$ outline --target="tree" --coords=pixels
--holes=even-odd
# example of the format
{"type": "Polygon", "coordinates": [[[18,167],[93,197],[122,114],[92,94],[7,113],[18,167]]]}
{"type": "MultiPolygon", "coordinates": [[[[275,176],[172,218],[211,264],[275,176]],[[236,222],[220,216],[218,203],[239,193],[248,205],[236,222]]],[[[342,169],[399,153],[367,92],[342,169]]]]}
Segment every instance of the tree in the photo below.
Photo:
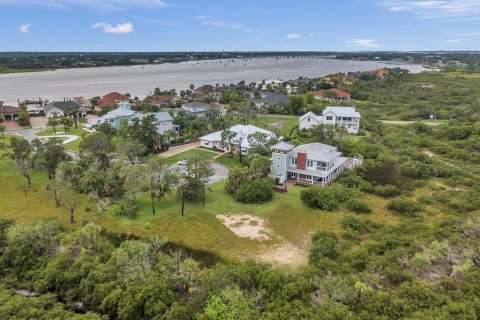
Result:
{"type": "Polygon", "coordinates": [[[75,121],[68,117],[64,117],[60,118],[60,123],[64,125],[64,129],[65,133],[69,132],[70,129],[73,124],[73,122],[75,121]]]}
{"type": "Polygon", "coordinates": [[[60,122],[58,118],[52,117],[53,118],[49,118],[47,124],[48,126],[52,126],[53,128],[55,136],[57,134],[56,130],[56,126],[60,124],[60,122]]]}
{"type": "Polygon", "coordinates": [[[263,203],[271,200],[273,196],[273,180],[266,178],[262,178],[260,179],[256,179],[246,183],[239,188],[235,193],[235,199],[240,202],[244,203],[257,204],[263,203]]]}
{"type": "Polygon", "coordinates": [[[63,205],[68,211],[70,219],[70,223],[73,224],[75,223],[75,216],[76,210],[78,206],[78,195],[74,194],[70,194],[65,200],[63,205]]]}
{"type": "Polygon", "coordinates": [[[160,135],[157,130],[157,121],[154,115],[152,114],[145,117],[141,120],[137,119],[133,119],[129,129],[130,137],[134,139],[143,143],[149,153],[154,153],[159,144],[160,140],[160,135]]]}
{"type": "Polygon", "coordinates": [[[301,95],[298,95],[294,96],[290,96],[289,99],[288,105],[289,113],[295,115],[297,115],[303,112],[304,106],[304,100],[302,96],[301,95]]]}
{"type": "Polygon", "coordinates": [[[108,136],[101,132],[95,132],[84,139],[80,144],[80,150],[83,152],[87,152],[99,168],[105,168],[109,167],[110,163],[110,154],[114,149],[114,147],[111,140],[108,136]]]}
{"type": "Polygon", "coordinates": [[[154,157],[148,162],[148,166],[145,172],[147,187],[149,191],[151,200],[152,209],[152,213],[155,214],[156,213],[155,204],[155,199],[158,198],[165,197],[165,195],[171,192],[175,184],[178,180],[178,176],[177,172],[172,170],[171,165],[167,164],[166,158],[160,157],[154,157]]]}
{"type": "Polygon", "coordinates": [[[146,147],[141,143],[131,138],[127,138],[126,140],[118,142],[116,146],[116,153],[122,158],[126,158],[133,165],[138,158],[145,153],[146,149],[146,147]]]}
{"type": "Polygon", "coordinates": [[[201,198],[204,206],[205,204],[205,197],[206,187],[210,176],[214,175],[214,171],[211,166],[211,160],[201,155],[196,155],[187,159],[187,162],[185,170],[181,177],[181,182],[179,188],[179,192],[182,199],[182,217],[184,214],[184,210],[185,200],[193,200],[201,198]]]}
{"type": "Polygon", "coordinates": [[[58,166],[62,162],[67,161],[71,158],[65,151],[63,145],[54,139],[50,139],[44,143],[37,139],[31,142],[35,146],[36,150],[35,156],[36,160],[36,166],[46,170],[48,174],[49,179],[55,176],[55,172],[58,166]]]}
{"type": "Polygon", "coordinates": [[[77,107],[72,107],[68,109],[67,109],[65,113],[68,116],[73,118],[73,122],[74,122],[75,129],[78,129],[77,121],[79,110],[79,108],[77,107]]]}
{"type": "Polygon", "coordinates": [[[250,145],[249,154],[252,156],[260,155],[261,156],[267,156],[271,154],[270,147],[278,143],[278,137],[274,136],[261,132],[256,132],[248,135],[247,139],[250,145]]]}
{"type": "Polygon", "coordinates": [[[195,85],[194,84],[190,84],[189,89],[193,91],[195,87],[195,85]]]}
{"type": "Polygon", "coordinates": [[[235,132],[229,129],[226,129],[222,131],[221,136],[221,143],[223,147],[224,148],[228,147],[227,151],[233,155],[233,145],[236,144],[236,139],[238,135],[237,132],[235,132]]]}
{"type": "Polygon", "coordinates": [[[26,106],[22,105],[21,108],[21,110],[18,115],[17,120],[19,124],[23,126],[27,126],[30,125],[30,117],[27,109],[26,106]]]}
{"type": "Polygon", "coordinates": [[[161,95],[161,91],[159,87],[155,87],[154,90],[153,95],[155,96],[159,96],[161,95]]]}
{"type": "Polygon", "coordinates": [[[2,135],[2,139],[5,139],[4,133],[6,129],[6,126],[2,124],[0,124],[0,131],[2,135]]]}

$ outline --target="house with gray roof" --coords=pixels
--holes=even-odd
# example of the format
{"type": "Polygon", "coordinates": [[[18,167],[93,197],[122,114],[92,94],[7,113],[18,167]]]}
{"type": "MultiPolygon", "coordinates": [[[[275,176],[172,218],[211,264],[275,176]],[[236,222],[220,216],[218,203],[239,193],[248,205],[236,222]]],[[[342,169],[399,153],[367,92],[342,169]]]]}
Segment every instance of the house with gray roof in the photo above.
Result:
{"type": "Polygon", "coordinates": [[[193,101],[195,102],[185,103],[187,104],[182,104],[181,108],[186,111],[190,112],[192,114],[197,117],[205,117],[206,114],[209,107],[209,104],[201,102],[199,102],[193,101]]]}
{"type": "Polygon", "coordinates": [[[258,98],[251,98],[247,99],[247,102],[255,104],[255,106],[260,107],[267,105],[278,105],[280,104],[287,105],[289,101],[289,97],[286,95],[281,93],[269,92],[261,92],[261,96],[258,98]]]}
{"type": "Polygon", "coordinates": [[[44,113],[47,118],[59,117],[63,117],[68,110],[76,108],[78,111],[77,117],[81,118],[86,116],[86,108],[82,105],[75,101],[71,100],[65,101],[53,101],[43,107],[44,113]]]}
{"type": "Polygon", "coordinates": [[[155,123],[157,127],[157,132],[161,133],[159,134],[163,134],[167,131],[170,130],[176,132],[178,135],[179,131],[179,126],[173,124],[173,119],[171,115],[167,112],[158,112],[154,113],[150,113],[146,114],[138,113],[134,115],[131,119],[137,119],[142,120],[146,117],[152,115],[155,117],[156,121],[155,123]]]}
{"type": "Polygon", "coordinates": [[[336,147],[320,143],[313,143],[295,146],[286,142],[281,142],[271,147],[272,153],[272,157],[271,176],[279,180],[280,184],[288,180],[292,180],[299,183],[314,184],[324,186],[332,182],[347,168],[351,168],[361,163],[359,159],[354,159],[345,157],[338,151],[336,147]]]}

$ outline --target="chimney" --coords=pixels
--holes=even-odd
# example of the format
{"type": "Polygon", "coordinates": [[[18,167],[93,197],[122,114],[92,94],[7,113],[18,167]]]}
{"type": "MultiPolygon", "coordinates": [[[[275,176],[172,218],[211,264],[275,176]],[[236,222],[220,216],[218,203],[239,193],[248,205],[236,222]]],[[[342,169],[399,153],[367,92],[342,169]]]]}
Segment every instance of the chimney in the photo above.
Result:
{"type": "Polygon", "coordinates": [[[307,153],[304,151],[301,151],[297,152],[297,168],[305,171],[306,167],[307,153]]]}

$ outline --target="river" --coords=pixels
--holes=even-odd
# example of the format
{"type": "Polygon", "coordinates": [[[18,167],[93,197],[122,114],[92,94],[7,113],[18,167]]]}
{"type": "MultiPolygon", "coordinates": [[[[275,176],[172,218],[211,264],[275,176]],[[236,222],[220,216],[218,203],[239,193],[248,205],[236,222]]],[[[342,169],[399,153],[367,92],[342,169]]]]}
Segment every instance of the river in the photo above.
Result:
{"type": "Polygon", "coordinates": [[[205,84],[224,84],[237,83],[243,79],[247,82],[277,79],[284,80],[295,79],[301,76],[316,77],[338,72],[359,71],[366,71],[383,67],[400,67],[408,69],[413,72],[419,72],[423,70],[423,66],[411,64],[385,64],[381,62],[326,59],[315,57],[303,57],[299,58],[276,58],[220,60],[146,65],[67,69],[41,72],[9,74],[0,75],[0,101],[16,105],[18,99],[36,99],[61,100],[77,96],[91,97],[104,95],[109,92],[116,91],[123,93],[129,92],[132,96],[145,97],[156,87],[166,90],[174,88],[178,90],[187,89],[190,84],[197,86],[205,84]]]}

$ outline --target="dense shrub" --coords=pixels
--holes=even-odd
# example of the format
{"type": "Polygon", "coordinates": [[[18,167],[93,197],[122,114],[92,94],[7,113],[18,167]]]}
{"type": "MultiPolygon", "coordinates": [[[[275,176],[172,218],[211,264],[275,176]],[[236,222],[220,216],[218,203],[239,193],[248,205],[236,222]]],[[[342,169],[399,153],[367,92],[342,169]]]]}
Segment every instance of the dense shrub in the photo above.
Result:
{"type": "Polygon", "coordinates": [[[264,179],[259,179],[248,182],[241,186],[235,193],[235,197],[237,201],[244,203],[256,204],[263,203],[272,199],[273,193],[273,180],[266,178],[262,178],[264,179]]]}
{"type": "Polygon", "coordinates": [[[357,232],[362,233],[368,231],[367,225],[364,222],[357,218],[351,215],[348,215],[341,219],[341,227],[344,229],[350,229],[357,232]]]}
{"type": "Polygon", "coordinates": [[[415,202],[411,200],[405,199],[393,199],[395,200],[391,200],[388,204],[386,208],[397,213],[403,216],[410,217],[416,216],[421,210],[421,209],[420,205],[415,202]]]}
{"type": "Polygon", "coordinates": [[[324,259],[334,259],[338,257],[337,246],[338,239],[334,232],[328,231],[319,231],[312,236],[312,244],[309,255],[309,260],[311,264],[318,266],[322,263],[324,259]]]}
{"type": "Polygon", "coordinates": [[[401,191],[396,187],[392,185],[377,185],[374,190],[374,194],[385,198],[389,198],[397,196],[401,194],[401,191]]]}
{"type": "Polygon", "coordinates": [[[337,210],[340,203],[335,193],[331,188],[327,187],[314,186],[307,189],[301,190],[301,197],[302,201],[312,208],[316,208],[328,211],[332,211],[337,210]]]}
{"type": "Polygon", "coordinates": [[[363,201],[358,199],[352,198],[347,203],[347,208],[353,212],[361,214],[369,213],[372,211],[370,207],[367,203],[363,201]]]}

